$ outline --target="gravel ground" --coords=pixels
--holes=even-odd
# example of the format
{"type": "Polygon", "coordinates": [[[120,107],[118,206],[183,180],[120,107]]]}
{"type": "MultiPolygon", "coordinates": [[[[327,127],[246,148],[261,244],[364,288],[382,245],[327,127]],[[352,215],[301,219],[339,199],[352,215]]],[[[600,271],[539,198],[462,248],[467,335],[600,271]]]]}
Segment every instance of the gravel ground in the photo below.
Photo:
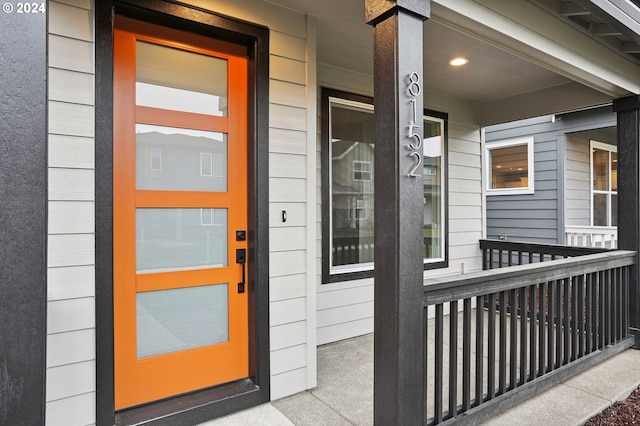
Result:
{"type": "Polygon", "coordinates": [[[585,426],[601,426],[624,425],[640,425],[640,388],[638,388],[625,400],[616,403],[585,423],[585,426]]]}

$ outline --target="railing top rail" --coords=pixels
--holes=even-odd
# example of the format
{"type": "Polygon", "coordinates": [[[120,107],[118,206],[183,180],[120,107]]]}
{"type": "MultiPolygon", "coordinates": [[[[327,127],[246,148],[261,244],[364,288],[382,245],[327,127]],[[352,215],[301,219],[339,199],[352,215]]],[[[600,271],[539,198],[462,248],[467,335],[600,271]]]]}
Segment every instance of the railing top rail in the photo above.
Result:
{"type": "Polygon", "coordinates": [[[611,251],[611,249],[604,248],[586,247],[563,246],[557,245],[520,242],[515,242],[499,240],[492,240],[486,239],[479,241],[481,250],[490,249],[497,249],[546,254],[550,255],[573,256],[578,256],[596,253],[611,251]]]}
{"type": "Polygon", "coordinates": [[[460,275],[429,279],[425,281],[423,298],[423,302],[425,306],[489,294],[502,291],[514,289],[533,284],[563,279],[572,276],[591,273],[634,264],[635,252],[619,250],[605,250],[600,253],[549,261],[481,271],[460,275]]]}
{"type": "Polygon", "coordinates": [[[590,226],[566,225],[565,228],[567,230],[575,231],[577,230],[586,232],[591,231],[606,231],[617,232],[617,227],[615,226],[590,226]]]}

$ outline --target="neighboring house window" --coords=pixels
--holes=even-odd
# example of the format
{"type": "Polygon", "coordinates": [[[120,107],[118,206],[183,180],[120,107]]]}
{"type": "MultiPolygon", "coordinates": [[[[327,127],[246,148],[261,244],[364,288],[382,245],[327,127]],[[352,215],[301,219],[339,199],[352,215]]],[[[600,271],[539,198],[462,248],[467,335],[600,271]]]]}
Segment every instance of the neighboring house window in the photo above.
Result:
{"type": "Polygon", "coordinates": [[[505,141],[486,143],[487,195],[494,195],[530,194],[534,193],[534,174],[533,137],[523,138],[505,141]]]}
{"type": "Polygon", "coordinates": [[[369,161],[362,161],[354,160],[352,164],[353,164],[353,181],[372,181],[372,163],[369,161]]]}
{"type": "Polygon", "coordinates": [[[595,141],[590,141],[591,163],[591,190],[592,226],[617,226],[617,147],[595,141]]]}
{"type": "MultiPolygon", "coordinates": [[[[323,282],[334,282],[373,276],[374,248],[374,131],[373,102],[370,98],[333,90],[322,89],[322,119],[323,243],[323,282]]],[[[446,266],[446,188],[446,114],[425,111],[423,152],[424,212],[424,261],[426,269],[446,266]]]]}

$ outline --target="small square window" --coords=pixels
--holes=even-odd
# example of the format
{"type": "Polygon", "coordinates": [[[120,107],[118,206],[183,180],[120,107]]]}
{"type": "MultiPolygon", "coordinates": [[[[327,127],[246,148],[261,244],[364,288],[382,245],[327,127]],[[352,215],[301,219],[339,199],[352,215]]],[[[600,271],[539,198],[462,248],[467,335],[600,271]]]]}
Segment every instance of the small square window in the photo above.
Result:
{"type": "Polygon", "coordinates": [[[371,162],[367,161],[353,161],[353,181],[363,181],[370,182],[372,179],[372,166],[371,162]]]}
{"type": "Polygon", "coordinates": [[[486,149],[487,195],[501,195],[530,194],[534,193],[533,141],[533,137],[487,144],[486,149]]]}

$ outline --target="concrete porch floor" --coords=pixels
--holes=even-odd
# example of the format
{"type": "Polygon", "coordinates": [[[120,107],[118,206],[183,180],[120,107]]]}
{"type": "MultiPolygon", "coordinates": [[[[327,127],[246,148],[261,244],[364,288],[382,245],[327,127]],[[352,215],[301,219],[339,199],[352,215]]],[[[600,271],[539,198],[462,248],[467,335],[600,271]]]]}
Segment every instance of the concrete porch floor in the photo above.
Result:
{"type": "MultiPolygon", "coordinates": [[[[206,426],[243,426],[247,425],[268,426],[341,426],[373,424],[373,335],[367,335],[318,347],[318,386],[314,389],[205,423],[206,426]]],[[[572,378],[484,423],[488,425],[580,425],[616,401],[626,398],[640,383],[640,351],[628,349],[593,368],[572,378]]]]}

